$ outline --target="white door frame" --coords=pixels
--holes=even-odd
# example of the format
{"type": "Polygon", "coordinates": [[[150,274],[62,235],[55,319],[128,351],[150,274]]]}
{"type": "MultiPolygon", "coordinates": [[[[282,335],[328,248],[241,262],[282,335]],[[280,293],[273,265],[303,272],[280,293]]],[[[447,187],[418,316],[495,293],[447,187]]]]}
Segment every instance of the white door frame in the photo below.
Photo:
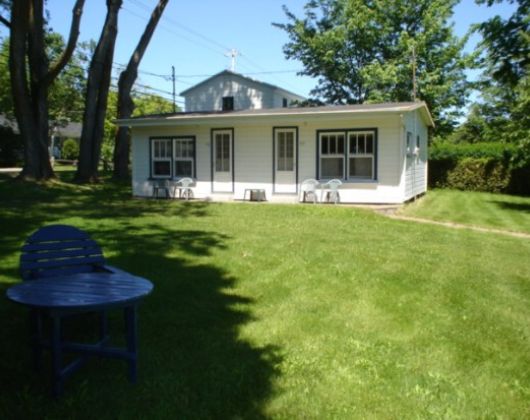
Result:
{"type": "Polygon", "coordinates": [[[211,131],[211,193],[234,193],[235,174],[234,165],[234,130],[233,126],[228,128],[212,128],[211,131]],[[230,154],[229,158],[230,166],[230,171],[216,172],[216,148],[215,135],[217,134],[229,134],[230,138],[230,154]],[[215,189],[215,182],[230,182],[231,186],[230,190],[224,190],[220,191],[215,189]],[[216,181],[216,174],[221,174],[226,175],[226,180],[224,176],[222,181],[216,181]]]}
{"type": "Polygon", "coordinates": [[[299,171],[298,167],[299,153],[299,143],[298,126],[274,126],[273,129],[273,169],[272,173],[273,177],[273,194],[298,194],[298,181],[299,171]],[[277,142],[277,135],[278,131],[290,131],[294,133],[294,176],[293,180],[294,186],[294,191],[277,191],[276,186],[276,182],[279,177],[277,166],[277,155],[278,151],[277,142]]]}

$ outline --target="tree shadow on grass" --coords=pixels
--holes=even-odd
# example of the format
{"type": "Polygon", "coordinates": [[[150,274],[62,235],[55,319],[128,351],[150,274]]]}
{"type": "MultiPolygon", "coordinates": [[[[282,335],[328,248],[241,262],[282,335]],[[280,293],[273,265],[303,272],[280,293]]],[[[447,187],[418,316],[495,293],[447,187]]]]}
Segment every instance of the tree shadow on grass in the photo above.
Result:
{"type": "Polygon", "coordinates": [[[518,203],[510,202],[499,200],[490,200],[490,202],[496,205],[502,209],[509,210],[517,211],[519,212],[530,213],[530,204],[524,203],[518,203]]]}
{"type": "MultiPolygon", "coordinates": [[[[197,230],[175,230],[156,223],[144,225],[139,229],[126,221],[131,216],[123,216],[119,230],[105,225],[91,233],[111,257],[108,262],[132,273],[150,279],[155,285],[154,291],[139,308],[139,384],[131,385],[127,382],[125,362],[115,360],[92,360],[66,383],[64,399],[56,402],[49,398],[50,382],[46,371],[36,375],[31,370],[26,310],[3,299],[0,309],[0,316],[4,320],[0,333],[0,416],[21,418],[32,417],[61,417],[114,418],[118,417],[225,418],[265,418],[264,406],[271,393],[271,382],[279,362],[278,349],[271,346],[259,347],[241,338],[238,333],[241,326],[252,321],[252,299],[234,293],[235,278],[224,270],[209,263],[204,259],[214,251],[225,248],[230,238],[216,232],[197,230]]],[[[21,241],[28,234],[55,216],[38,212],[26,220],[9,229],[10,241],[21,241]]],[[[117,337],[121,336],[122,314],[116,310],[111,316],[111,327],[117,337]]],[[[94,327],[84,320],[74,326],[79,332],[94,327]]],[[[0,283],[0,293],[4,294],[9,284],[0,283]]],[[[9,270],[1,274],[13,276],[9,270]]]]}

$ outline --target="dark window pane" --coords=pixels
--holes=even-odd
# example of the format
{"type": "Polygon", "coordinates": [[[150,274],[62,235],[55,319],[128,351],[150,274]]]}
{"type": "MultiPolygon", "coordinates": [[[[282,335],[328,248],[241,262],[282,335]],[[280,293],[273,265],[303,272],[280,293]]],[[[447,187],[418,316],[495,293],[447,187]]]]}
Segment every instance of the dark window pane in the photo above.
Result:
{"type": "Polygon", "coordinates": [[[344,154],[344,137],[343,135],[339,135],[338,137],[337,135],[337,153],[342,154],[344,154]]]}
{"type": "Polygon", "coordinates": [[[336,137],[334,136],[330,136],[329,139],[329,154],[335,154],[336,152],[336,137]]]}
{"type": "Polygon", "coordinates": [[[416,139],[416,147],[419,148],[420,146],[420,136],[418,135],[416,139]]]}
{"type": "Polygon", "coordinates": [[[366,179],[372,179],[372,157],[360,157],[358,158],[349,158],[349,177],[361,178],[366,179]]]}
{"type": "Polygon", "coordinates": [[[356,154],[357,152],[357,135],[353,134],[354,135],[350,135],[349,139],[350,143],[350,154],[356,154]]]}
{"type": "Polygon", "coordinates": [[[285,157],[285,140],[283,136],[279,136],[278,145],[278,156],[281,158],[285,157]]]}
{"type": "Polygon", "coordinates": [[[357,138],[357,153],[362,154],[366,153],[365,152],[365,135],[363,134],[359,134],[357,138]]]}
{"type": "Polygon", "coordinates": [[[286,144],[286,154],[285,152],[286,157],[291,158],[295,157],[294,156],[294,141],[291,137],[290,140],[288,137],[286,144]]]}
{"type": "Polygon", "coordinates": [[[223,158],[228,159],[230,155],[230,143],[228,135],[226,135],[223,140],[223,158]]]}
{"type": "Polygon", "coordinates": [[[193,176],[192,169],[192,162],[190,161],[175,161],[175,172],[174,176],[177,177],[185,177],[183,176],[191,177],[193,176]]]}
{"type": "Polygon", "coordinates": [[[170,163],[169,161],[157,161],[153,162],[153,175],[158,176],[170,176],[171,172],[170,163]]]}
{"type": "Polygon", "coordinates": [[[343,178],[343,157],[338,157],[336,158],[325,158],[321,159],[321,178],[343,178]]]}
{"type": "Polygon", "coordinates": [[[223,97],[222,100],[222,110],[226,111],[230,111],[234,109],[234,98],[230,96],[231,97],[223,97]]]}
{"type": "Polygon", "coordinates": [[[321,141],[321,150],[322,154],[328,154],[328,149],[329,151],[328,144],[328,136],[322,136],[321,141]]]}
{"type": "Polygon", "coordinates": [[[367,134],[366,137],[366,153],[368,154],[372,154],[373,152],[373,134],[367,134]]]}

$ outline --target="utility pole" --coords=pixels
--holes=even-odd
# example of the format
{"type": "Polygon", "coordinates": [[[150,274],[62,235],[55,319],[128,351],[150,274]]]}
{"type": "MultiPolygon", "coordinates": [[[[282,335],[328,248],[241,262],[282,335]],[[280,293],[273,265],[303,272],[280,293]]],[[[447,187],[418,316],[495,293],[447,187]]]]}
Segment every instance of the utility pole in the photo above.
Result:
{"type": "Polygon", "coordinates": [[[224,55],[231,58],[231,63],[230,70],[235,73],[236,57],[241,55],[241,54],[238,50],[234,49],[231,49],[231,50],[225,53],[224,55]]]}
{"type": "Polygon", "coordinates": [[[176,67],[172,66],[172,89],[173,107],[173,111],[175,114],[176,110],[176,99],[175,84],[176,80],[175,75],[175,68],[176,67]]]}
{"type": "Polygon", "coordinates": [[[415,47],[413,43],[412,48],[412,79],[413,85],[412,98],[415,103],[417,95],[416,72],[416,58],[415,47]]]}

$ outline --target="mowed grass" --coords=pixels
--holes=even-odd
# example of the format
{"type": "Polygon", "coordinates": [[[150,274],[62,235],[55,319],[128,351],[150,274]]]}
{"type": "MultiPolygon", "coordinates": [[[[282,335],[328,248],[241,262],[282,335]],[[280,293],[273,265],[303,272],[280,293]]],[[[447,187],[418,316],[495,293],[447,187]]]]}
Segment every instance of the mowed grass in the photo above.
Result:
{"type": "MultiPolygon", "coordinates": [[[[249,203],[229,204],[131,199],[129,186],[109,183],[89,187],[60,182],[44,186],[13,183],[0,178],[0,292],[19,281],[17,272],[19,249],[26,236],[45,223],[68,223],[87,230],[101,244],[110,263],[153,281],[156,289],[140,308],[139,384],[129,385],[123,361],[94,359],[67,381],[64,397],[58,402],[51,400],[48,374],[31,372],[25,308],[0,299],[0,418],[345,418],[414,418],[449,417],[472,418],[526,418],[530,417],[530,240],[392,220],[366,211],[336,206],[249,203]]],[[[92,333],[90,316],[71,325],[73,334],[92,333]]],[[[111,326],[117,334],[122,326],[121,313],[114,314],[111,326]]]]}
{"type": "Polygon", "coordinates": [[[400,213],[406,215],[440,221],[452,222],[512,231],[530,233],[530,197],[526,197],[487,193],[439,189],[430,191],[419,200],[406,206],[400,213]]]}

